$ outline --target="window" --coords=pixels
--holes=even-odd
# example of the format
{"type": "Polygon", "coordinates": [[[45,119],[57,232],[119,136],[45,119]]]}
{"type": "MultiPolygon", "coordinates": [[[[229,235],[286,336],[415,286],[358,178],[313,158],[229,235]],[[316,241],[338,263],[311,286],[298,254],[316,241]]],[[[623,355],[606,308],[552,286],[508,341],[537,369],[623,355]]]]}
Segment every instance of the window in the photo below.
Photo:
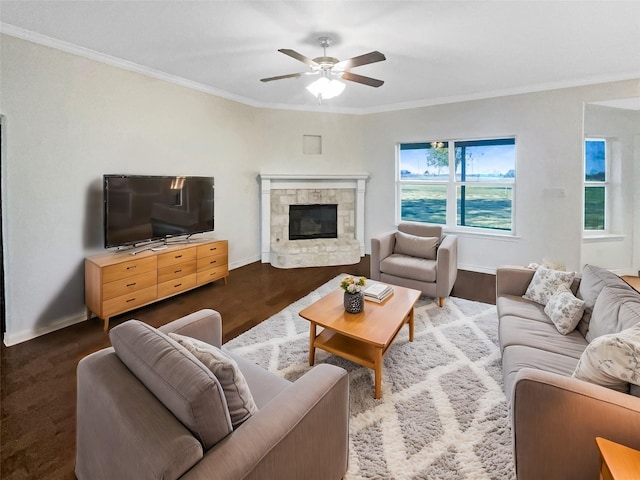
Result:
{"type": "Polygon", "coordinates": [[[585,140],[584,177],[584,231],[602,231],[606,230],[606,219],[607,177],[607,157],[606,153],[607,149],[606,140],[602,139],[593,139],[589,138],[585,140]]]}
{"type": "Polygon", "coordinates": [[[400,144],[398,151],[398,176],[397,184],[399,211],[399,219],[455,226],[507,231],[513,232],[513,194],[515,183],[515,138],[510,138],[455,141],[440,141],[400,144]]]}

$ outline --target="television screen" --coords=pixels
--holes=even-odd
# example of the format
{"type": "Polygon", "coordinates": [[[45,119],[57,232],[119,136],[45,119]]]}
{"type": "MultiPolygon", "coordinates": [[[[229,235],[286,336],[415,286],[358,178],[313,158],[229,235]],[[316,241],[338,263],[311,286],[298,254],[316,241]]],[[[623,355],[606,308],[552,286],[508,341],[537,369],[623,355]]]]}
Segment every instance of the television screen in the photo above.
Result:
{"type": "Polygon", "coordinates": [[[214,230],[214,177],[182,176],[103,175],[104,205],[104,248],[128,245],[163,239],[170,237],[190,235],[214,230]]]}

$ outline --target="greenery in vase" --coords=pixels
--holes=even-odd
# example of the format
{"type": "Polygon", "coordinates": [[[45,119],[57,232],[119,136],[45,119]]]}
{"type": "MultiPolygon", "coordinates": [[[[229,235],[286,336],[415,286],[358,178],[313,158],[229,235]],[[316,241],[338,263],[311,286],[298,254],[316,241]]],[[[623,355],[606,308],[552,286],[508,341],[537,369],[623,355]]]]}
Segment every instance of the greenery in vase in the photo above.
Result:
{"type": "Polygon", "coordinates": [[[340,285],[343,290],[348,293],[352,294],[356,293],[361,292],[365,284],[366,278],[364,277],[359,277],[347,276],[349,277],[344,277],[341,281],[340,285]]]}

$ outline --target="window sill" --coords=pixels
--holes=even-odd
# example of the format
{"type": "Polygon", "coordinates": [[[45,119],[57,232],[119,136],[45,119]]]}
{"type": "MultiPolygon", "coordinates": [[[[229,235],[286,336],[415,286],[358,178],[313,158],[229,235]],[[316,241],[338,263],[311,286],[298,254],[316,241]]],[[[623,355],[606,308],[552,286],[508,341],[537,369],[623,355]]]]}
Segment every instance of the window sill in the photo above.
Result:
{"type": "Polygon", "coordinates": [[[603,233],[601,234],[583,235],[583,243],[590,243],[611,242],[620,242],[626,239],[626,235],[615,234],[603,233]]]}
{"type": "Polygon", "coordinates": [[[444,234],[451,234],[456,235],[460,237],[488,239],[504,241],[513,242],[521,240],[521,237],[514,235],[510,233],[499,233],[484,231],[472,231],[465,229],[447,228],[443,228],[444,234]]]}

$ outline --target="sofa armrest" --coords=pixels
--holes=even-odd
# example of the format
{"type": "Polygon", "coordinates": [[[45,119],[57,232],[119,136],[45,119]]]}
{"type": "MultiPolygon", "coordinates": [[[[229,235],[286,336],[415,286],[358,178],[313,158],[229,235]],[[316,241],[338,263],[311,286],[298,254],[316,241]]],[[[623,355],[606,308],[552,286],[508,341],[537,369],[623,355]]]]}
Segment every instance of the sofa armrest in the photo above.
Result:
{"type": "Polygon", "coordinates": [[[347,471],[349,436],[348,428],[349,414],[349,390],[348,375],[343,369],[327,364],[322,364],[315,367],[285,389],[237,429],[206,453],[204,458],[182,478],[186,480],[210,478],[249,479],[276,479],[339,480],[347,471]]]}
{"type": "Polygon", "coordinates": [[[511,405],[515,460],[518,480],[538,479],[557,480],[571,478],[596,479],[599,468],[599,454],[594,438],[598,436],[640,450],[640,398],[569,377],[524,367],[516,376],[511,405]]]}
{"type": "Polygon", "coordinates": [[[499,266],[496,272],[496,298],[505,295],[509,295],[520,296],[524,295],[535,273],[535,269],[530,269],[520,266],[499,266]]]}
{"type": "Polygon", "coordinates": [[[195,338],[202,341],[220,348],[222,344],[222,320],[220,315],[217,311],[210,309],[203,309],[173,321],[159,328],[163,333],[175,333],[195,338]]]}
{"type": "Polygon", "coordinates": [[[442,298],[449,296],[456,280],[457,276],[457,244],[458,240],[456,235],[449,234],[444,236],[437,250],[437,255],[436,259],[437,265],[437,273],[436,296],[442,298]]]}
{"type": "Polygon", "coordinates": [[[371,238],[370,278],[373,280],[380,280],[380,262],[393,253],[393,251],[395,244],[395,231],[391,231],[375,236],[371,238]]]}

